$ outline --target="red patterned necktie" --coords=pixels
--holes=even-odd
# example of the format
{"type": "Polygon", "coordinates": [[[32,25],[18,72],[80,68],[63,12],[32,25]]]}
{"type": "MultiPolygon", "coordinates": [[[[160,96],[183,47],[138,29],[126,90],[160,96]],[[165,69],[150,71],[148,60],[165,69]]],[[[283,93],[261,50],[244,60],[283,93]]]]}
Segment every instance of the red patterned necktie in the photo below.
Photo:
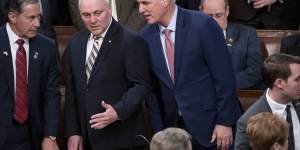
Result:
{"type": "Polygon", "coordinates": [[[164,29],[163,34],[164,32],[165,38],[165,43],[167,58],[170,72],[170,76],[174,84],[174,48],[172,40],[170,34],[171,30],[167,29],[164,29]]]}
{"type": "Polygon", "coordinates": [[[16,59],[16,94],[15,106],[15,110],[14,119],[20,123],[22,124],[27,120],[28,116],[28,106],[27,83],[27,64],[25,48],[23,47],[24,41],[23,39],[19,39],[18,38],[17,43],[19,46],[17,50],[16,59]]]}

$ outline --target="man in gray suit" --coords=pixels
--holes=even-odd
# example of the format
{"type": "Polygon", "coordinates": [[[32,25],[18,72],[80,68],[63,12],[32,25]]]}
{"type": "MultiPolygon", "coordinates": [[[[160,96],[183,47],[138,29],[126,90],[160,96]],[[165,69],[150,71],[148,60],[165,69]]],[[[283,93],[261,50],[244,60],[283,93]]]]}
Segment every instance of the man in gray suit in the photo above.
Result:
{"type": "Polygon", "coordinates": [[[246,134],[246,127],[248,119],[249,118],[254,115],[263,112],[271,112],[280,116],[284,118],[289,122],[290,120],[289,143],[289,150],[300,150],[300,143],[295,141],[300,141],[300,124],[299,120],[300,114],[300,103],[297,101],[300,97],[300,59],[299,57],[283,54],[274,54],[266,59],[264,63],[262,72],[264,81],[268,88],[263,96],[244,113],[242,117],[238,120],[237,125],[237,129],[235,141],[235,150],[246,150],[251,149],[250,146],[249,138],[246,134]]]}
{"type": "MultiPolygon", "coordinates": [[[[138,5],[136,1],[137,0],[109,0],[112,6],[113,15],[115,20],[119,22],[121,24],[133,30],[138,31],[146,24],[145,20],[142,15],[139,14],[138,9],[138,5]],[[114,13],[115,10],[115,15],[114,13]]],[[[84,27],[83,23],[80,17],[78,6],[78,0],[69,0],[69,3],[71,18],[73,22],[77,28],[83,29],[84,27]]]]}

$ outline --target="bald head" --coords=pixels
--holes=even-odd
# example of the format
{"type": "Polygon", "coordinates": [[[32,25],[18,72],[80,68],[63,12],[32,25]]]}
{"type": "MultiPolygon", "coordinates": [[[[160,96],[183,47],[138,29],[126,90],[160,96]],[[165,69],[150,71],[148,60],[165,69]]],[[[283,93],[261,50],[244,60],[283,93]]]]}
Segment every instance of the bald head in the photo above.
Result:
{"type": "Polygon", "coordinates": [[[226,30],[227,24],[227,18],[229,14],[229,11],[228,0],[202,0],[200,5],[199,8],[202,12],[214,18],[214,19],[219,25],[223,30],[226,30]]]}

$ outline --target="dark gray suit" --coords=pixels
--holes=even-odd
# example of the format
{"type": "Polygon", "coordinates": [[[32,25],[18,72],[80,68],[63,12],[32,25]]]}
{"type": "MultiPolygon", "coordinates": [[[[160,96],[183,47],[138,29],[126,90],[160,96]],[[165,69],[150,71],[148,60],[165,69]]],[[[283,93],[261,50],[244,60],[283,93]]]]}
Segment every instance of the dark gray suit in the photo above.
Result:
{"type": "MultiPolygon", "coordinates": [[[[139,14],[138,9],[138,4],[136,0],[116,0],[116,9],[118,18],[118,22],[133,30],[138,31],[146,24],[145,20],[143,16],[139,14]]],[[[78,0],[69,0],[69,3],[71,18],[76,27],[81,29],[85,28],[81,19],[78,7],[78,0]]]]}
{"type": "Polygon", "coordinates": [[[282,40],[280,50],[281,53],[284,53],[296,56],[299,56],[300,58],[300,33],[297,34],[285,37],[282,40]]]}
{"type": "Polygon", "coordinates": [[[254,28],[239,24],[232,23],[228,23],[226,31],[226,40],[228,49],[231,55],[232,61],[236,79],[236,84],[238,89],[259,89],[262,83],[261,72],[262,65],[261,44],[260,40],[257,36],[256,30],[254,28]]]}
{"type": "MultiPolygon", "coordinates": [[[[272,112],[270,107],[267,101],[266,97],[266,93],[258,99],[258,101],[253,104],[242,116],[238,121],[237,124],[237,130],[235,140],[235,150],[250,150],[250,142],[248,137],[246,133],[246,130],[247,122],[250,117],[262,112],[272,112]]],[[[296,103],[293,103],[297,113],[299,119],[300,115],[300,103],[298,102],[294,102],[296,103]]]]}

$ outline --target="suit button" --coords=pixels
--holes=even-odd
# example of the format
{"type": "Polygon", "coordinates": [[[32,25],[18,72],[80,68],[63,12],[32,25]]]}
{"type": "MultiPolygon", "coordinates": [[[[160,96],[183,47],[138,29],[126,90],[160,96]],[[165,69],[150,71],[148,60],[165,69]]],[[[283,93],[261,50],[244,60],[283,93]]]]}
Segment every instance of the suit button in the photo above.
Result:
{"type": "Polygon", "coordinates": [[[90,89],[86,88],[86,92],[90,91],[88,90],[90,89]]]}

